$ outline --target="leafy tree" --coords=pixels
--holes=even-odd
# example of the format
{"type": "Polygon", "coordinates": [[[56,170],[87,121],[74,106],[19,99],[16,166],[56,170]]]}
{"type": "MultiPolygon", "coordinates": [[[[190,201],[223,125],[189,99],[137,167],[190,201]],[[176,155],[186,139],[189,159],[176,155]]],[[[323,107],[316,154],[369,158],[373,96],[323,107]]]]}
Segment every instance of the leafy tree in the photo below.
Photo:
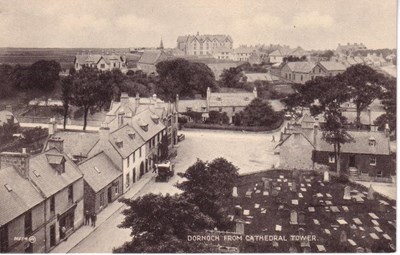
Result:
{"type": "Polygon", "coordinates": [[[381,86],[384,81],[384,76],[376,71],[370,67],[365,65],[358,64],[350,67],[342,74],[338,76],[346,84],[347,88],[344,92],[348,93],[356,107],[356,114],[357,114],[355,123],[358,128],[362,127],[361,126],[360,117],[362,111],[366,109],[372,102],[374,100],[380,96],[381,90],[381,86]]]}
{"type": "Polygon", "coordinates": [[[244,76],[243,71],[241,66],[237,66],[239,67],[232,67],[228,69],[224,69],[220,77],[221,86],[225,87],[234,88],[241,88],[243,87],[243,83],[242,80],[244,76]]]}
{"type": "Polygon", "coordinates": [[[37,89],[45,91],[52,91],[54,88],[56,83],[59,79],[59,74],[61,70],[61,67],[59,63],[53,60],[49,61],[43,60],[39,60],[41,61],[36,62],[30,66],[29,71],[29,88],[33,89],[37,89]]]}
{"type": "Polygon", "coordinates": [[[187,198],[189,202],[196,204],[199,208],[201,212],[211,217],[215,222],[215,226],[223,230],[229,229],[230,223],[227,218],[227,213],[224,208],[224,204],[231,194],[233,188],[238,177],[238,168],[223,158],[217,158],[210,162],[204,162],[199,160],[193,165],[188,168],[184,174],[180,174],[180,176],[186,178],[187,180],[176,185],[180,189],[184,191],[183,196],[187,198]]]}
{"type": "Polygon", "coordinates": [[[161,139],[160,148],[160,161],[162,161],[168,159],[169,151],[168,147],[169,143],[169,141],[167,135],[163,135],[161,139]]]}
{"type": "Polygon", "coordinates": [[[391,78],[386,80],[384,84],[384,90],[380,98],[381,99],[385,109],[386,113],[378,117],[376,121],[375,122],[380,130],[384,129],[386,124],[390,124],[389,125],[390,130],[396,130],[396,119],[397,121],[396,114],[396,79],[391,78]]]}
{"type": "Polygon", "coordinates": [[[89,111],[93,113],[100,110],[110,99],[110,92],[111,88],[107,87],[107,83],[101,82],[99,76],[101,72],[93,68],[85,67],[78,71],[74,77],[73,84],[72,102],[75,106],[82,107],[84,120],[83,130],[86,130],[87,122],[87,118],[89,111]]]}
{"type": "Polygon", "coordinates": [[[170,196],[168,193],[166,196],[150,194],[134,199],[122,199],[121,201],[128,206],[122,213],[126,217],[119,226],[121,228],[127,228],[131,230],[132,241],[126,243],[113,251],[117,253],[169,253],[208,252],[212,251],[205,245],[200,243],[189,242],[187,237],[194,234],[209,228],[213,225],[213,220],[209,217],[200,211],[199,207],[189,202],[186,197],[180,195],[170,196]]]}
{"type": "Polygon", "coordinates": [[[2,127],[1,125],[0,128],[0,145],[6,144],[6,143],[10,142],[13,138],[13,134],[18,132],[20,128],[18,122],[16,125],[14,122],[13,116],[7,123],[3,123],[2,127]]]}
{"type": "Polygon", "coordinates": [[[156,92],[166,100],[171,101],[175,101],[176,97],[176,93],[183,97],[192,97],[196,94],[206,95],[206,91],[209,86],[212,89],[216,88],[215,77],[213,73],[209,67],[202,63],[195,63],[187,61],[188,60],[178,58],[178,59],[163,61],[156,65],[157,71],[159,75],[159,81],[157,81],[157,85],[156,92]]]}
{"type": "Polygon", "coordinates": [[[72,93],[73,87],[72,88],[73,83],[73,79],[72,76],[67,76],[61,80],[61,88],[62,92],[61,97],[63,104],[63,112],[64,120],[63,125],[65,130],[66,129],[66,125],[68,114],[69,109],[69,105],[71,102],[72,97],[72,93]]]}
{"type": "Polygon", "coordinates": [[[209,112],[209,117],[206,121],[206,123],[213,124],[228,124],[229,122],[229,117],[228,117],[226,112],[212,111],[209,112]]]}
{"type": "Polygon", "coordinates": [[[274,123],[279,120],[282,116],[273,110],[270,104],[264,102],[259,98],[254,98],[250,103],[243,111],[239,113],[240,115],[241,125],[246,126],[268,126],[274,123]]]}
{"type": "Polygon", "coordinates": [[[13,87],[13,73],[14,69],[12,66],[8,65],[0,65],[0,89],[1,93],[0,94],[0,98],[4,98],[8,97],[12,95],[13,87]]]}

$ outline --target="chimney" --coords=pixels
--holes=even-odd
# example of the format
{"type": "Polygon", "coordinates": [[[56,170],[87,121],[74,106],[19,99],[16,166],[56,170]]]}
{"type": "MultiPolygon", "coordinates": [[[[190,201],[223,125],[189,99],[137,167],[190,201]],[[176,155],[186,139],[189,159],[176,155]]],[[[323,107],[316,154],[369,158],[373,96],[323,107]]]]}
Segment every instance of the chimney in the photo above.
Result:
{"type": "Polygon", "coordinates": [[[179,112],[179,94],[176,94],[176,98],[175,105],[176,111],[179,112]]]}
{"type": "Polygon", "coordinates": [[[48,140],[48,148],[50,149],[54,148],[58,150],[61,153],[63,153],[63,144],[64,140],[61,137],[53,136],[48,140]]]}
{"type": "Polygon", "coordinates": [[[385,131],[384,129],[386,137],[389,137],[390,135],[390,130],[389,125],[387,122],[385,125],[385,131]]]}
{"type": "Polygon", "coordinates": [[[124,92],[121,93],[120,101],[121,105],[124,105],[128,103],[129,99],[128,93],[124,92]]]}
{"type": "Polygon", "coordinates": [[[157,106],[157,95],[155,94],[153,94],[152,98],[154,106],[157,106]]]}
{"type": "Polygon", "coordinates": [[[140,100],[139,93],[136,93],[135,102],[135,109],[139,109],[138,108],[140,104],[140,100]]]}
{"type": "Polygon", "coordinates": [[[253,92],[255,98],[257,98],[257,89],[258,88],[254,87],[253,92]]]}
{"type": "Polygon", "coordinates": [[[109,128],[107,123],[102,123],[100,128],[99,131],[99,136],[101,141],[105,141],[109,140],[110,128],[109,128]]]}
{"type": "Polygon", "coordinates": [[[318,125],[319,124],[314,123],[313,130],[313,145],[316,146],[317,141],[318,125]]]}
{"type": "Polygon", "coordinates": [[[368,112],[369,122],[370,127],[372,125],[372,121],[371,110],[369,106],[367,109],[368,112]]]}
{"type": "Polygon", "coordinates": [[[207,100],[209,100],[211,96],[211,91],[209,87],[207,89],[207,95],[206,93],[207,97],[207,100]]]}
{"type": "Polygon", "coordinates": [[[29,179],[29,163],[30,155],[27,153],[25,148],[23,148],[22,153],[16,152],[4,152],[0,153],[0,169],[3,168],[10,166],[14,166],[14,167],[23,178],[29,179]]]}
{"type": "Polygon", "coordinates": [[[56,133],[57,131],[57,124],[55,118],[53,117],[54,118],[50,118],[48,126],[48,135],[52,135],[56,133]]]}

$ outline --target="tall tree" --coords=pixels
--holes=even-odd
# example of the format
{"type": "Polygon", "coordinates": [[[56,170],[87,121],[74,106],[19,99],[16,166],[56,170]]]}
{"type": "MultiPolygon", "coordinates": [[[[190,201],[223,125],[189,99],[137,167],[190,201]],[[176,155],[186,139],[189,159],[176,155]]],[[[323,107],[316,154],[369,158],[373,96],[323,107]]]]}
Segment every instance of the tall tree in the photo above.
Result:
{"type": "Polygon", "coordinates": [[[211,217],[215,222],[215,226],[223,230],[229,229],[230,223],[227,219],[227,213],[223,208],[227,198],[231,195],[232,189],[238,176],[238,168],[223,158],[217,158],[210,162],[205,162],[198,160],[195,164],[188,168],[184,174],[180,174],[181,177],[185,177],[187,180],[176,185],[178,188],[184,191],[183,196],[188,198],[188,201],[195,204],[199,207],[201,212],[211,217]]]}
{"type": "Polygon", "coordinates": [[[56,83],[59,79],[59,74],[61,70],[61,67],[59,63],[53,60],[49,61],[41,60],[31,65],[29,69],[29,79],[30,83],[29,87],[32,89],[37,89],[45,91],[51,91],[55,88],[56,83]]]}
{"type": "Polygon", "coordinates": [[[239,113],[240,117],[236,116],[241,119],[241,125],[246,126],[257,126],[259,127],[264,126],[268,126],[276,122],[283,117],[282,115],[274,111],[269,103],[264,102],[259,98],[254,98],[250,103],[243,111],[239,113]]]}
{"type": "Polygon", "coordinates": [[[397,106],[396,105],[396,89],[396,79],[390,78],[389,77],[384,84],[384,88],[380,98],[381,99],[385,109],[386,113],[380,116],[376,119],[375,124],[377,124],[379,129],[382,130],[384,129],[386,124],[389,124],[389,129],[395,131],[396,129],[396,119],[397,121],[396,115],[397,111],[396,110],[397,106]]]}
{"type": "Polygon", "coordinates": [[[209,67],[202,63],[196,63],[190,62],[184,59],[176,59],[159,62],[156,66],[159,76],[159,80],[157,83],[157,87],[156,92],[166,100],[171,101],[175,101],[177,93],[182,97],[192,97],[196,94],[206,95],[207,86],[212,89],[216,87],[215,77],[214,74],[209,67]]]}
{"type": "Polygon", "coordinates": [[[350,67],[342,74],[337,76],[346,84],[347,88],[345,92],[349,94],[349,95],[356,107],[356,119],[355,123],[358,128],[362,127],[361,126],[360,116],[362,111],[366,109],[372,102],[380,96],[381,91],[381,87],[385,80],[383,75],[377,72],[369,66],[365,65],[358,64],[350,67]]]}
{"type": "Polygon", "coordinates": [[[71,102],[72,97],[72,93],[73,87],[72,88],[73,82],[73,77],[71,76],[67,76],[61,80],[61,92],[62,92],[61,96],[63,104],[63,116],[64,120],[63,125],[64,129],[66,129],[67,118],[68,118],[69,105],[71,102]]]}
{"type": "Polygon", "coordinates": [[[93,113],[100,110],[102,106],[106,104],[109,99],[111,95],[111,88],[106,87],[106,83],[102,83],[99,78],[101,72],[94,68],[84,67],[75,74],[73,84],[73,89],[72,98],[71,102],[75,105],[82,108],[84,113],[84,117],[83,130],[86,130],[87,122],[87,117],[90,110],[92,114],[93,113]]]}
{"type": "Polygon", "coordinates": [[[244,84],[243,84],[242,80],[244,76],[242,67],[240,66],[236,67],[232,67],[228,69],[224,69],[220,77],[221,86],[225,87],[234,88],[243,88],[244,84]]]}
{"type": "Polygon", "coordinates": [[[188,241],[188,236],[210,228],[213,224],[213,220],[201,212],[198,207],[191,203],[184,197],[180,195],[171,196],[167,194],[166,196],[149,194],[134,200],[130,199],[121,199],[128,207],[121,213],[126,216],[123,221],[119,226],[121,228],[127,228],[131,230],[132,241],[126,243],[113,251],[117,253],[167,253],[208,252],[212,251],[208,247],[201,243],[191,242],[188,241]]]}

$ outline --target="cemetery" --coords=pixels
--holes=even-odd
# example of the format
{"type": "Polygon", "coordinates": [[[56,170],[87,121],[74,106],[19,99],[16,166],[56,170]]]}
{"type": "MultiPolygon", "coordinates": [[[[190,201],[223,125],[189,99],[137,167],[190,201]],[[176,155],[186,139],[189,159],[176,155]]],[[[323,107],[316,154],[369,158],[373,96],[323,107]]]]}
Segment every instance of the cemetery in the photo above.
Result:
{"type": "Polygon", "coordinates": [[[273,236],[284,236],[284,238],[268,241],[248,238],[244,238],[245,242],[240,244],[240,252],[383,252],[394,252],[396,245],[396,202],[380,195],[373,190],[373,185],[369,188],[350,182],[346,178],[331,176],[328,172],[320,173],[311,171],[289,170],[271,170],[265,172],[242,176],[233,190],[229,205],[229,217],[233,224],[236,233],[241,234],[245,237],[258,235],[273,236]]]}

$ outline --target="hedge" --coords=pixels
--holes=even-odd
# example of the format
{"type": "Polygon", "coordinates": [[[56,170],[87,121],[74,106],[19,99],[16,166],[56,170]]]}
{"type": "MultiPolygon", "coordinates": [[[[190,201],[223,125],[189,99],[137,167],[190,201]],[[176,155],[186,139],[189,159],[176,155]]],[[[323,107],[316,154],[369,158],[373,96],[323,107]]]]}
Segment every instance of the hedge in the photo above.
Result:
{"type": "Polygon", "coordinates": [[[278,121],[268,126],[257,127],[251,126],[241,126],[227,125],[213,124],[193,123],[189,123],[183,124],[184,129],[185,128],[204,129],[206,129],[225,130],[238,131],[243,131],[260,132],[271,131],[275,131],[280,128],[284,120],[283,119],[279,119],[278,121]]]}

